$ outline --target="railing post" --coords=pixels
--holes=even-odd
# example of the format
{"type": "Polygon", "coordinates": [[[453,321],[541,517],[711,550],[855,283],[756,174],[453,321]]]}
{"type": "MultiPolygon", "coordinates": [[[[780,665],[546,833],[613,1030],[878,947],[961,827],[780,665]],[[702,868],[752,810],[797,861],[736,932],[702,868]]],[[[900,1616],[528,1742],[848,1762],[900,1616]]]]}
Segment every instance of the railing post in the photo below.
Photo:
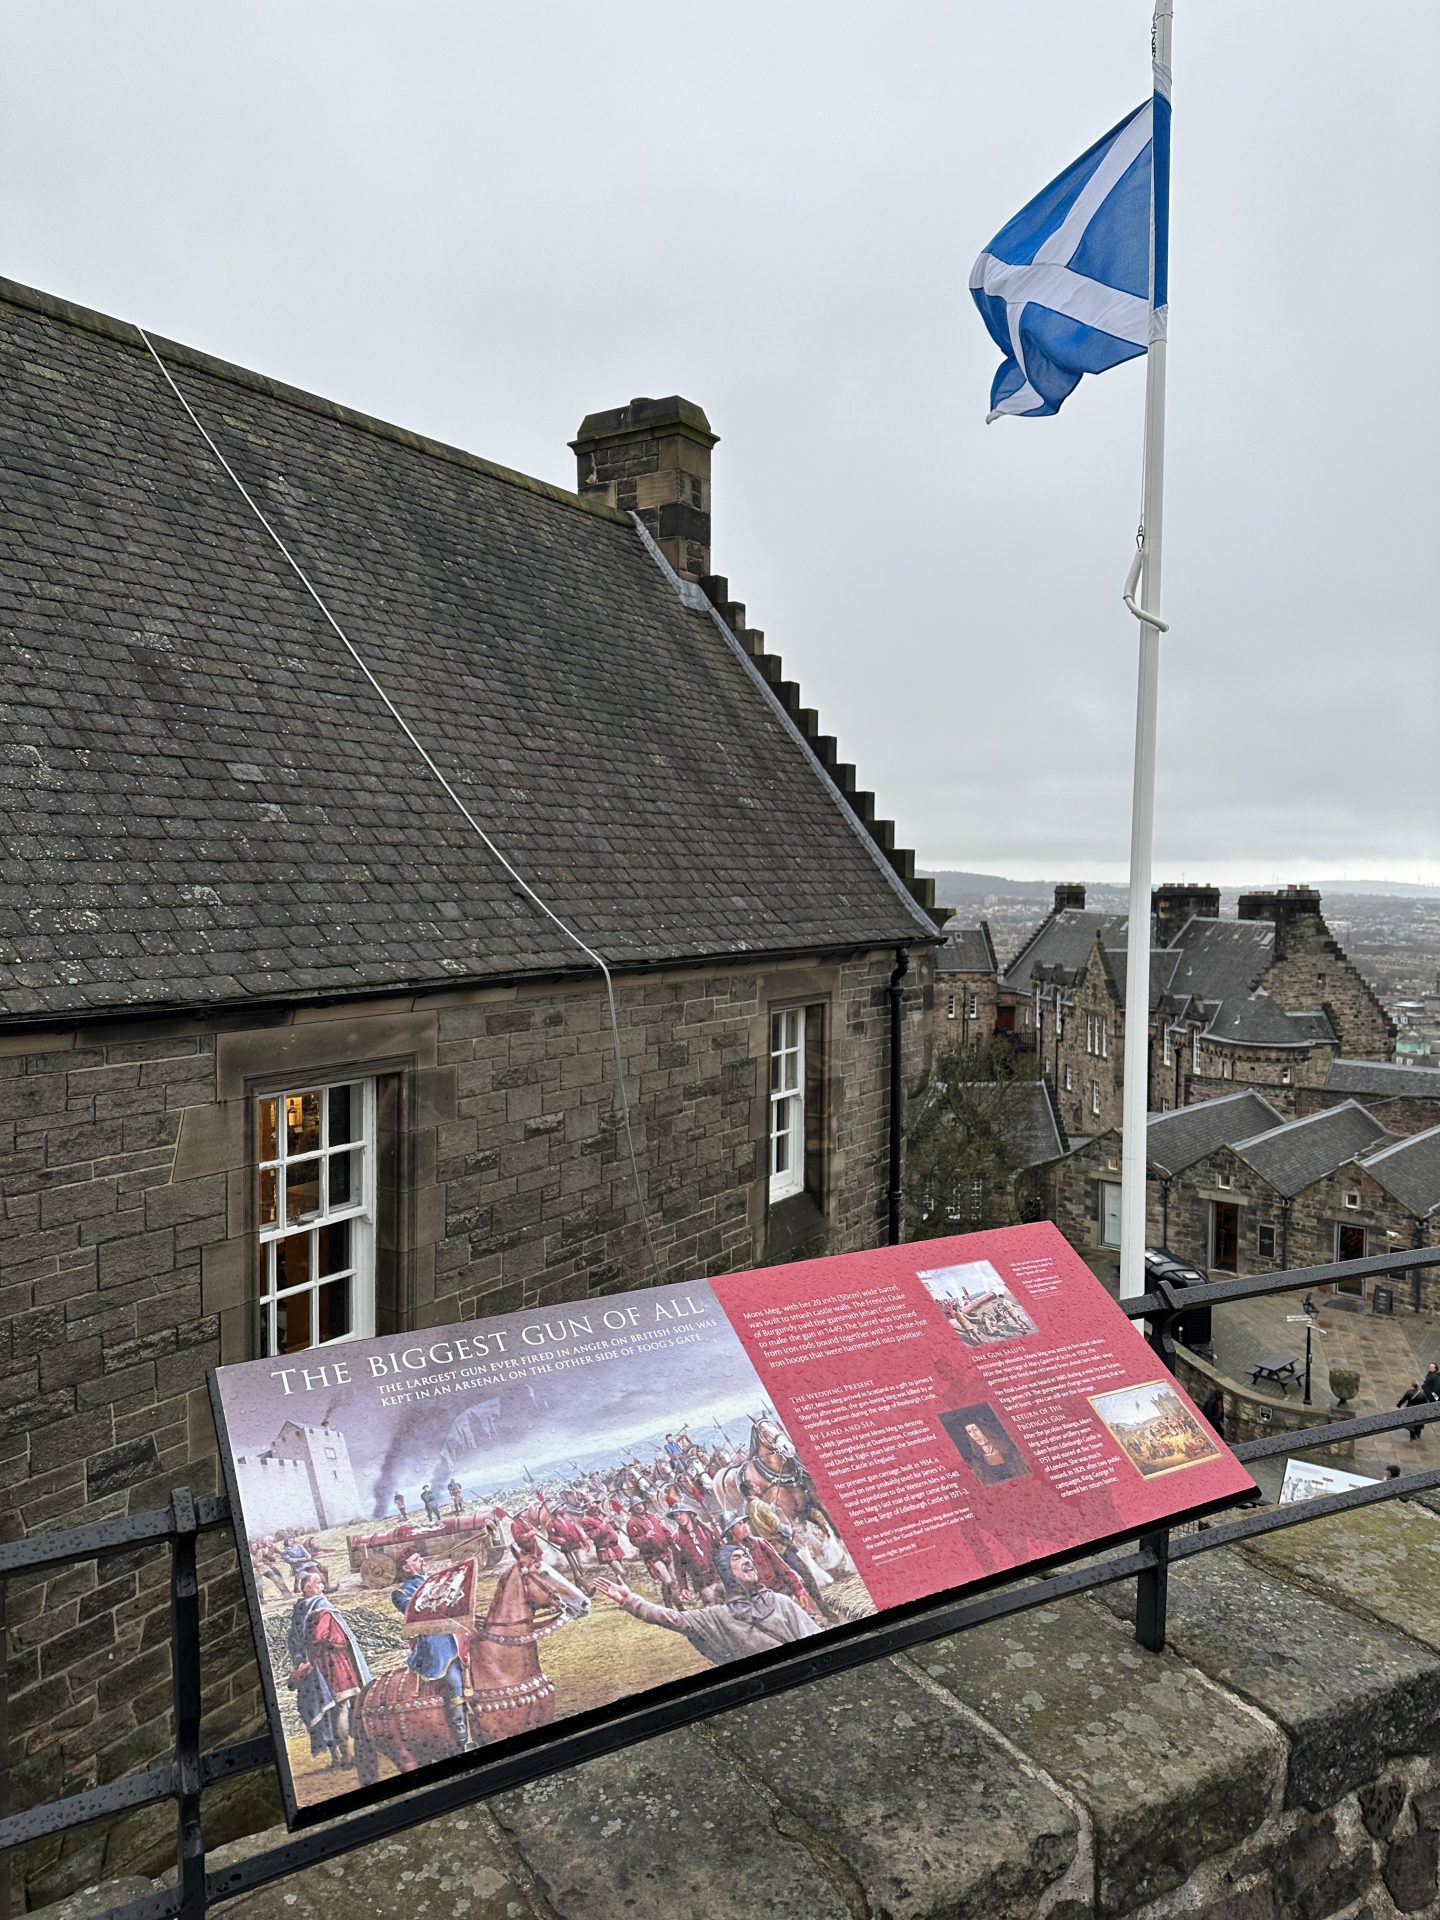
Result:
{"type": "Polygon", "coordinates": [[[1156,1653],[1164,1650],[1166,1636],[1170,1534],[1168,1529],[1141,1535],[1139,1547],[1151,1556],[1152,1565],[1137,1576],[1135,1623],[1136,1639],[1145,1650],[1156,1653]]]}
{"type": "Polygon", "coordinates": [[[172,1524],[172,1666],[175,1733],[175,1782],[177,1806],[177,1887],[179,1920],[200,1920],[206,1910],[205,1850],[200,1807],[202,1780],[200,1728],[201,1715],[200,1607],[197,1562],[198,1522],[194,1497],[187,1487],[173,1490],[169,1508],[172,1524]]]}
{"type": "Polygon", "coordinates": [[[1167,1310],[1159,1315],[1147,1316],[1145,1337],[1167,1370],[1173,1375],[1178,1371],[1172,1329],[1175,1321],[1184,1310],[1184,1301],[1178,1298],[1171,1282],[1162,1278],[1156,1282],[1153,1290],[1159,1293],[1165,1302],[1167,1310]]]}

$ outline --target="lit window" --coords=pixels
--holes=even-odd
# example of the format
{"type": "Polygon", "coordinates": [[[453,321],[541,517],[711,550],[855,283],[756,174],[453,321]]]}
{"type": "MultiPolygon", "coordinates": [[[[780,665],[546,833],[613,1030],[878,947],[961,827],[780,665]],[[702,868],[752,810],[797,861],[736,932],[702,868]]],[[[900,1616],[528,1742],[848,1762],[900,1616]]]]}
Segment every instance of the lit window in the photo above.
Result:
{"type": "Polygon", "coordinates": [[[795,1008],[774,1013],[771,1018],[769,1198],[773,1203],[803,1192],[804,1185],[804,1144],[805,1026],[804,1009],[795,1008]]]}
{"type": "Polygon", "coordinates": [[[260,1349],[264,1356],[368,1336],[374,1332],[374,1082],[356,1081],[263,1095],[257,1103],[260,1349]]]}
{"type": "Polygon", "coordinates": [[[947,1002],[946,1017],[951,1020],[956,1019],[957,1003],[955,994],[950,994],[947,998],[947,1002]]]}
{"type": "Polygon", "coordinates": [[[1092,1114],[1098,1116],[1101,1110],[1101,1088],[1098,1080],[1092,1080],[1091,1087],[1091,1104],[1092,1114]]]}

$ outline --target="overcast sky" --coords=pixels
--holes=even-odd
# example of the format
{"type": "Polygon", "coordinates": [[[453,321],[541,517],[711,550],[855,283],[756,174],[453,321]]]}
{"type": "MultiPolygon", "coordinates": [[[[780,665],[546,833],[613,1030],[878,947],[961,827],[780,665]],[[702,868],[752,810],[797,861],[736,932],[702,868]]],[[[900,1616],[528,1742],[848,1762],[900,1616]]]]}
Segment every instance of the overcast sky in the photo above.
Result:
{"type": "MultiPolygon", "coordinates": [[[[1056,420],[982,424],[996,356],[966,291],[970,262],[1006,218],[1149,91],[1147,0],[913,1],[503,6],[484,0],[250,0],[227,8],[170,0],[7,0],[0,26],[0,271],[563,485],[574,485],[568,442],[585,412],[676,389],[704,406],[716,431],[714,561],[924,865],[1118,879],[1127,870],[1136,629],[1119,602],[1138,513],[1143,361],[1083,384],[1056,420]]],[[[1343,0],[1176,0],[1168,489],[1155,874],[1245,882],[1347,875],[1440,881],[1435,591],[1437,393],[1440,8],[1343,0]]]]}

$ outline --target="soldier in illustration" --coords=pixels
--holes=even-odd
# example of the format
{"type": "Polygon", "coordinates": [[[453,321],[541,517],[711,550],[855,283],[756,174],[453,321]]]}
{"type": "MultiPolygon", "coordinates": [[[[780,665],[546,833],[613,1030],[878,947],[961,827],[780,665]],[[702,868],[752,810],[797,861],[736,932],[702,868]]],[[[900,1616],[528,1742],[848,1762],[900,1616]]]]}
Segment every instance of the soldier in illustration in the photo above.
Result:
{"type": "Polygon", "coordinates": [[[682,1634],[702,1656],[716,1664],[769,1651],[821,1631],[810,1616],[789,1596],[772,1592],[763,1583],[747,1549],[725,1545],[716,1552],[716,1569],[726,1597],[718,1603],[685,1610],[655,1604],[634,1593],[622,1580],[598,1577],[595,1589],[636,1619],[682,1634]]]}
{"type": "Polygon", "coordinates": [[[636,1496],[630,1502],[630,1517],[626,1525],[626,1534],[639,1553],[647,1574],[661,1595],[673,1592],[677,1583],[673,1557],[675,1538],[673,1531],[666,1521],[650,1511],[643,1497],[636,1496]]]}
{"type": "Polygon", "coordinates": [[[463,1510],[463,1488],[456,1478],[451,1478],[446,1489],[450,1497],[453,1514],[460,1515],[463,1510]]]}
{"type": "Polygon", "coordinates": [[[287,1653],[291,1664],[287,1683],[295,1690],[297,1711],[310,1736],[312,1754],[329,1753],[331,1770],[353,1765],[350,1738],[351,1703],[372,1677],[364,1654],[350,1626],[324,1593],[322,1575],[314,1570],[303,1577],[300,1597],[295,1603],[287,1636],[287,1653]]]}
{"type": "Polygon", "coordinates": [[[397,1490],[393,1496],[393,1502],[399,1519],[403,1524],[407,1518],[407,1504],[403,1493],[397,1490]]]}
{"type": "Polygon", "coordinates": [[[719,1536],[695,1502],[681,1497],[671,1512],[675,1525],[677,1570],[688,1589],[692,1589],[702,1602],[715,1603],[724,1596],[715,1568],[715,1557],[721,1545],[719,1536]]]}
{"type": "Polygon", "coordinates": [[[440,1502],[431,1484],[427,1482],[421,1489],[421,1499],[426,1512],[427,1519],[438,1524],[442,1518],[440,1502]]]}
{"type": "Polygon", "coordinates": [[[281,1598],[288,1598],[290,1590],[280,1569],[278,1553],[273,1540],[267,1537],[251,1542],[250,1555],[257,1591],[263,1599],[265,1590],[264,1583],[267,1579],[272,1582],[281,1598]]]}
{"type": "MultiPolygon", "coordinates": [[[[424,1679],[437,1683],[445,1697],[445,1717],[458,1751],[472,1751],[475,1744],[470,1736],[464,1700],[464,1669],[459,1644],[454,1633],[415,1634],[406,1665],[424,1679]]],[[[416,1547],[404,1555],[400,1563],[401,1584],[392,1592],[392,1603],[403,1616],[411,1600],[426,1578],[426,1565],[420,1550],[416,1547]]]]}

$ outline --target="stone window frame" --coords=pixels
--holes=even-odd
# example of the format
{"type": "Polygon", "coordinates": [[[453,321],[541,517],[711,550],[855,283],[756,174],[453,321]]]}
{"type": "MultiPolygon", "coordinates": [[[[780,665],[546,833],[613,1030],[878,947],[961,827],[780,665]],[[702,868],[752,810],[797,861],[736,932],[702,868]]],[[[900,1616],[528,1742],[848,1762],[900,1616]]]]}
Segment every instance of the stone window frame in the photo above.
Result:
{"type": "Polygon", "coordinates": [[[453,1070],[437,1069],[435,1012],[353,1003],[324,1016],[220,1026],[216,1036],[218,1105],[198,1130],[189,1173],[224,1172],[228,1174],[227,1237],[202,1251],[202,1285],[219,1313],[221,1365],[259,1358],[257,1246],[258,1198],[255,1168],[256,1100],[282,1085],[372,1078],[376,1084],[376,1335],[412,1330],[433,1318],[434,1277],[421,1257],[444,1233],[437,1218],[432,1150],[423,1169],[417,1160],[423,1132],[452,1105],[432,1083],[453,1076],[453,1070]]]}
{"type": "Polygon", "coordinates": [[[1101,1112],[1101,1087],[1098,1079],[1092,1079],[1091,1086],[1091,1111],[1093,1116],[1099,1116],[1101,1112]]]}

